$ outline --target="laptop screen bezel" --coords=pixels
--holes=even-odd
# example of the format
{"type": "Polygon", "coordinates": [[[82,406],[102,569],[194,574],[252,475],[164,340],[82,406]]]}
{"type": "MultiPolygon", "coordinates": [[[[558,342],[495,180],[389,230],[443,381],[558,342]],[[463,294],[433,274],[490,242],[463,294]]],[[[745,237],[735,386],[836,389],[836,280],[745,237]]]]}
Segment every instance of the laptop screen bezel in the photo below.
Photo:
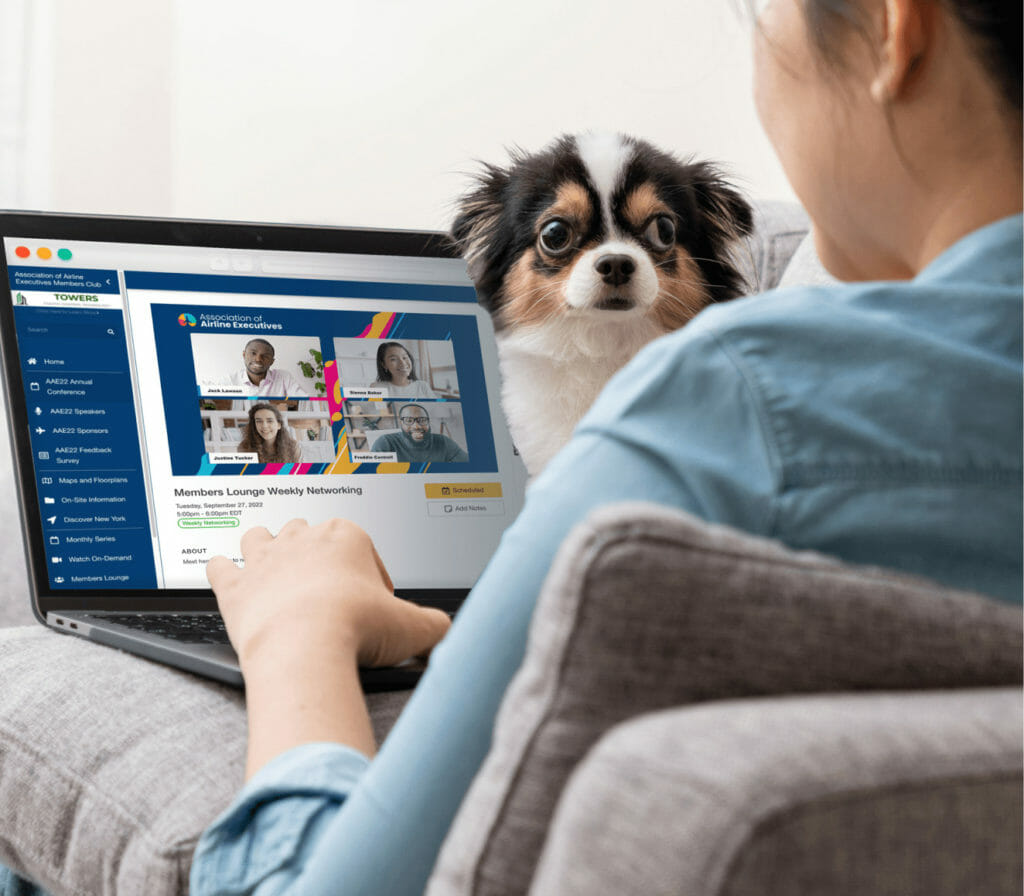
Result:
{"type": "MultiPolygon", "coordinates": [[[[0,238],[12,237],[208,248],[311,252],[449,259],[459,258],[447,236],[440,232],[203,220],[68,214],[28,211],[0,211],[0,238]]],[[[12,453],[33,610],[41,621],[52,611],[135,611],[143,608],[159,612],[216,610],[216,601],[211,589],[76,589],[72,592],[50,588],[41,515],[29,437],[28,414],[15,328],[13,302],[0,300],[0,342],[12,453]]],[[[419,603],[455,611],[468,594],[469,588],[428,588],[424,589],[399,589],[396,594],[419,603]]],[[[6,252],[0,253],[0,270],[5,290],[10,282],[6,252]]]]}

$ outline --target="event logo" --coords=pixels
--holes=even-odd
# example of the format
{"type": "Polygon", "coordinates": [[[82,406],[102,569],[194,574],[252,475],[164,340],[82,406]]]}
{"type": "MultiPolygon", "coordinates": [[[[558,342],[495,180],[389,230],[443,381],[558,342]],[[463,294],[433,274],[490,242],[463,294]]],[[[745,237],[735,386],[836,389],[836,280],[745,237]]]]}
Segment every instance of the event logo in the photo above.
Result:
{"type": "Polygon", "coordinates": [[[184,327],[186,326],[195,327],[197,323],[196,317],[189,313],[182,313],[177,319],[180,326],[184,327]]]}

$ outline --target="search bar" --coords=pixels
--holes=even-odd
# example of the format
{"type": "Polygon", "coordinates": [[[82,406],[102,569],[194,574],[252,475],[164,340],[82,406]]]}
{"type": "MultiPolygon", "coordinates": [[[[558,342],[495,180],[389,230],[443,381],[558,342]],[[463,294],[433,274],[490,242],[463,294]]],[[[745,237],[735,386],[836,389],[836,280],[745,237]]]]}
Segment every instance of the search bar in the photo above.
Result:
{"type": "Polygon", "coordinates": [[[68,322],[48,323],[44,325],[30,325],[25,328],[25,338],[64,338],[109,340],[123,338],[123,328],[116,326],[112,326],[96,321],[81,322],[68,322]]]}

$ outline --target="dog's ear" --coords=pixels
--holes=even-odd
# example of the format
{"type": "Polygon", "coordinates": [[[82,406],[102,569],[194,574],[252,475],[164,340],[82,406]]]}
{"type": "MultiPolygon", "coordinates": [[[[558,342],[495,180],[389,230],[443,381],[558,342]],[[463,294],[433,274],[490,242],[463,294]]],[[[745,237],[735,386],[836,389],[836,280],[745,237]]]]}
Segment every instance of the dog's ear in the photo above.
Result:
{"type": "Polygon", "coordinates": [[[745,198],[723,180],[717,179],[697,185],[697,193],[701,198],[704,209],[723,239],[733,241],[751,235],[753,227],[753,213],[750,205],[745,198]]]}
{"type": "Polygon", "coordinates": [[[724,179],[723,175],[711,164],[697,162],[692,173],[693,196],[698,220],[698,230],[707,244],[702,254],[709,261],[699,264],[704,270],[712,300],[720,301],[735,297],[743,293],[746,283],[734,262],[739,242],[753,232],[753,210],[748,201],[724,179]]]}
{"type": "Polygon", "coordinates": [[[481,304],[493,311],[497,292],[501,283],[501,272],[498,268],[498,260],[503,251],[502,224],[505,207],[505,193],[511,181],[510,171],[486,163],[476,178],[476,187],[461,198],[457,205],[457,214],[450,231],[450,236],[457,250],[466,262],[469,275],[477,290],[481,304]]]}

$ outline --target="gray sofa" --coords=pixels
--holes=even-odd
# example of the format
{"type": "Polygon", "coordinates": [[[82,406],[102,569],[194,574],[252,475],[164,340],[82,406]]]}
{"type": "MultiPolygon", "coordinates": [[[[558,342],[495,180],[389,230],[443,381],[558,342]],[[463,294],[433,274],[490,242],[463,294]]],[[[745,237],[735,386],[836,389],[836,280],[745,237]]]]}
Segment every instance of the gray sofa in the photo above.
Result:
{"type": "MultiPolygon", "coordinates": [[[[446,841],[429,887],[431,895],[530,893],[661,894],[1000,894],[1021,892],[1022,627],[1019,609],[880,570],[850,567],[649,505],[624,505],[603,509],[578,527],[562,548],[540,598],[524,663],[503,702],[490,751],[446,841]]],[[[201,829],[230,801],[243,779],[244,717],[240,692],[30,624],[20,548],[9,526],[0,572],[4,576],[0,629],[0,860],[36,879],[56,894],[176,894],[186,892],[190,857],[201,829]]],[[[820,279],[798,210],[766,205],[747,258],[750,278],[763,288],[788,280],[820,279]]],[[[370,697],[377,737],[384,737],[407,694],[370,697]]]]}

